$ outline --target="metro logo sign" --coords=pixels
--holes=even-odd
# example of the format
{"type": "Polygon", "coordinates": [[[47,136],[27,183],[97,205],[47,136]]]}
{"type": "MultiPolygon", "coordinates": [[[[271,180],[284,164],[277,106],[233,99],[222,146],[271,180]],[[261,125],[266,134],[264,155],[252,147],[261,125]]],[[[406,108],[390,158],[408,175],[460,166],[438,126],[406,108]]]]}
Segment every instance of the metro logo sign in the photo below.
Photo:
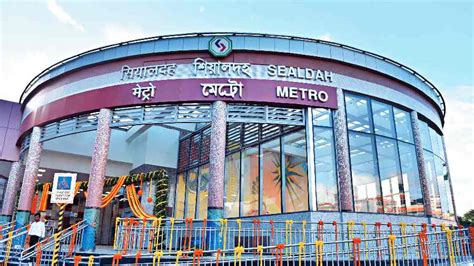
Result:
{"type": "Polygon", "coordinates": [[[232,50],[232,43],[230,39],[226,37],[213,37],[209,42],[209,51],[213,56],[218,57],[224,57],[228,55],[232,50]]]}

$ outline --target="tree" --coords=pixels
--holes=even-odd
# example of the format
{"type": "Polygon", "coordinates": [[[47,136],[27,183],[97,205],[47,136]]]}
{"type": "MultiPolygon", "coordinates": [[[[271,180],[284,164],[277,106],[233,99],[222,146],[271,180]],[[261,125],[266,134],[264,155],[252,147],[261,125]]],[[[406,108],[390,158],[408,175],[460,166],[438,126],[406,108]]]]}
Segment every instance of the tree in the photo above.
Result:
{"type": "Polygon", "coordinates": [[[470,226],[474,226],[474,209],[471,209],[471,210],[465,213],[462,217],[458,217],[458,220],[461,225],[465,227],[470,226]]]}

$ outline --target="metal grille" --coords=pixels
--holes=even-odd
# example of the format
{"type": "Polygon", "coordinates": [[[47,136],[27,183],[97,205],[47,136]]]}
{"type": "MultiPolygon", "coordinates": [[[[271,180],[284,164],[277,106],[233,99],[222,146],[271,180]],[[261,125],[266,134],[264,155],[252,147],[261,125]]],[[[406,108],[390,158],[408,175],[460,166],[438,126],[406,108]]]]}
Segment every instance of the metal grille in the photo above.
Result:
{"type": "Polygon", "coordinates": [[[305,122],[303,109],[299,108],[272,107],[266,106],[261,106],[238,104],[228,104],[228,122],[236,122],[259,123],[264,123],[279,124],[304,125],[305,122]]]}
{"type": "Polygon", "coordinates": [[[58,137],[64,136],[76,133],[95,130],[97,128],[98,120],[98,112],[92,113],[75,117],[61,120],[58,122],[54,122],[47,125],[42,128],[41,136],[40,140],[44,141],[58,137]]]}
{"type": "Polygon", "coordinates": [[[203,131],[202,136],[201,153],[201,157],[200,161],[203,162],[207,161],[209,160],[210,144],[211,132],[211,128],[209,127],[203,131]]]}
{"type": "Polygon", "coordinates": [[[180,141],[179,148],[178,168],[178,171],[183,171],[189,164],[189,148],[190,138],[183,139],[185,140],[180,141]]]}
{"type": "Polygon", "coordinates": [[[235,150],[239,150],[241,147],[241,141],[240,143],[241,135],[241,130],[242,124],[240,123],[228,123],[227,125],[226,148],[226,152],[229,153],[235,150]]]}
{"type": "Polygon", "coordinates": [[[21,145],[20,153],[24,154],[22,153],[27,150],[29,148],[30,142],[31,134],[27,134],[24,138],[21,144],[21,145]]]}
{"type": "Polygon", "coordinates": [[[144,106],[120,108],[114,109],[111,126],[114,127],[127,127],[135,125],[164,123],[181,122],[209,122],[211,118],[211,104],[192,104],[190,105],[162,105],[144,106]]]}

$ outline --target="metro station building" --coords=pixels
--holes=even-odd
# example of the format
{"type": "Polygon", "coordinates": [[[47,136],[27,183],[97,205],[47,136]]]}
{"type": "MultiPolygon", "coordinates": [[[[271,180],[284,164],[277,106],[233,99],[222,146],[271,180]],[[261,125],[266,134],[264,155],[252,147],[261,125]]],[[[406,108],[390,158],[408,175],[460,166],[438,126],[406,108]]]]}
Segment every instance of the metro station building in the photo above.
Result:
{"type": "MultiPolygon", "coordinates": [[[[2,218],[28,224],[36,185],[51,182],[55,172],[77,173],[78,180],[89,181],[87,199],[81,192],[66,209],[65,224],[85,219],[89,223],[97,221],[96,243],[109,244],[113,230],[113,218],[133,215],[122,192],[107,208],[99,209],[105,178],[163,169],[169,176],[167,212],[170,217],[202,219],[271,217],[275,219],[299,218],[314,221],[401,221],[421,223],[455,223],[455,208],[443,133],[446,106],[440,90],[413,69],[380,55],[337,43],[297,37],[256,34],[226,33],[203,33],[155,37],[121,43],[92,50],[66,59],[46,69],[31,80],[20,98],[21,114],[17,118],[16,135],[7,137],[2,128],[7,117],[1,108],[0,139],[16,145],[19,154],[2,159],[9,168],[0,180],[8,185],[3,199],[2,218]]],[[[57,206],[49,204],[43,215],[53,222],[57,218],[57,206]]],[[[143,207],[151,211],[154,202],[147,202],[143,195],[143,207]]]]}

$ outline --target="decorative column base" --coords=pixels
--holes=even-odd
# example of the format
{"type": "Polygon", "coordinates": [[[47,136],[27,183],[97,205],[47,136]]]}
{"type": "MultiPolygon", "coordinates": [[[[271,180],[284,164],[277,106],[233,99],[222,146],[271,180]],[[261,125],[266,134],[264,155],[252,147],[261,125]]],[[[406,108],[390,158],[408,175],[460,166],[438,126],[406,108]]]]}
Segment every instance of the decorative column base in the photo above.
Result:
{"type": "Polygon", "coordinates": [[[11,222],[11,217],[12,219],[11,215],[0,215],[0,224],[6,224],[11,222]]]}
{"type": "MultiPolygon", "coordinates": [[[[30,211],[17,210],[16,215],[16,217],[15,222],[16,220],[15,226],[15,230],[23,227],[29,224],[30,220],[30,211]]],[[[13,246],[20,245],[20,246],[24,246],[26,238],[26,234],[22,236],[17,238],[13,241],[13,246]]]]}
{"type": "Polygon", "coordinates": [[[220,221],[224,216],[224,210],[221,208],[214,208],[208,207],[207,214],[208,212],[207,218],[209,221],[207,222],[207,226],[209,229],[207,235],[208,242],[208,247],[204,247],[210,250],[224,249],[226,248],[221,245],[223,245],[222,238],[220,235],[220,221]]]}
{"type": "Polygon", "coordinates": [[[96,245],[95,240],[98,222],[99,219],[100,209],[96,208],[85,208],[84,213],[84,220],[87,226],[84,230],[82,244],[81,251],[87,251],[85,252],[95,251],[96,245]]]}

